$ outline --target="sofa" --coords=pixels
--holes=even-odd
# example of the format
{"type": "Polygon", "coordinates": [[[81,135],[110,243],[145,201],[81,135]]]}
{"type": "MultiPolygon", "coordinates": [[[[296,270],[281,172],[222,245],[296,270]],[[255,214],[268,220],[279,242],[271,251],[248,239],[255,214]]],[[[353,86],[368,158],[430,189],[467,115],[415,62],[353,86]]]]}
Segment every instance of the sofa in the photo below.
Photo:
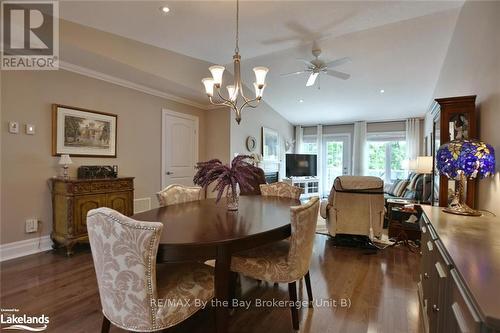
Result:
{"type": "Polygon", "coordinates": [[[431,191],[432,187],[432,179],[431,175],[427,175],[416,173],[410,173],[406,179],[397,179],[394,183],[390,184],[385,184],[384,189],[384,197],[386,200],[391,198],[396,199],[403,199],[410,200],[418,202],[430,202],[431,191]],[[425,194],[424,191],[424,178],[425,180],[425,194]]]}

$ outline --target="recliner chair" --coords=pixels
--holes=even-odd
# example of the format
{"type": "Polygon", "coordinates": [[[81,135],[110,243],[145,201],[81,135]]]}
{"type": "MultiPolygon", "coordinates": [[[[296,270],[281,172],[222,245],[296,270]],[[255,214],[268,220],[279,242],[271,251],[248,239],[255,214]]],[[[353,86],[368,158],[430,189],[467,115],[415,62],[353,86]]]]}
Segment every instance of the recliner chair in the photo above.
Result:
{"type": "Polygon", "coordinates": [[[339,234],[368,236],[371,240],[375,237],[379,238],[382,233],[385,210],[384,201],[383,180],[377,177],[365,176],[339,176],[335,180],[328,198],[321,203],[321,216],[326,219],[328,231],[331,236],[335,236],[339,234]]]}

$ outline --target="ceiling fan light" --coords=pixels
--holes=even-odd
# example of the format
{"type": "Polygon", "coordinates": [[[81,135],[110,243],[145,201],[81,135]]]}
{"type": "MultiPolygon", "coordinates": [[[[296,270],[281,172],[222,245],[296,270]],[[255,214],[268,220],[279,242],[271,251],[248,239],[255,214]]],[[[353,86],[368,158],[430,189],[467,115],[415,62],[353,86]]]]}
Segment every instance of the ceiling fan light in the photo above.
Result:
{"type": "Polygon", "coordinates": [[[236,90],[234,85],[229,85],[226,87],[228,92],[229,98],[231,101],[235,101],[236,99],[236,90]]]}
{"type": "Polygon", "coordinates": [[[259,85],[264,85],[265,83],[265,79],[269,69],[266,67],[254,67],[253,70],[255,74],[256,79],[256,83],[259,85]]]}
{"type": "Polygon", "coordinates": [[[219,87],[222,83],[223,71],[224,73],[225,67],[217,65],[213,65],[215,66],[210,66],[209,69],[212,75],[213,79],[215,85],[219,87]]]}
{"type": "Polygon", "coordinates": [[[200,81],[204,84],[206,94],[210,97],[214,96],[213,95],[213,92],[214,82],[213,78],[205,78],[200,81]]]}
{"type": "Polygon", "coordinates": [[[316,79],[319,74],[320,73],[311,73],[311,74],[308,79],[306,85],[307,87],[310,86],[314,85],[316,79]]]}

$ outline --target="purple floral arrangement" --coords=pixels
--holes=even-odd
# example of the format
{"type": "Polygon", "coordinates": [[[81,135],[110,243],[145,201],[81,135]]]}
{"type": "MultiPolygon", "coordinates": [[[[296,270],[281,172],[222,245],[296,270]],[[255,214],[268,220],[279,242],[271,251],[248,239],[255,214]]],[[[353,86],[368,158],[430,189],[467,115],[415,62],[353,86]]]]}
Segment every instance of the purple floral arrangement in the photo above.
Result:
{"type": "Polygon", "coordinates": [[[230,164],[224,164],[218,159],[214,159],[204,162],[198,162],[196,166],[197,171],[193,179],[194,183],[206,189],[212,182],[217,182],[213,192],[218,191],[216,203],[220,200],[226,187],[230,187],[233,194],[237,193],[237,184],[239,184],[240,188],[249,191],[253,190],[252,181],[259,176],[260,169],[247,161],[253,157],[247,155],[239,155],[234,158],[230,164]]]}
{"type": "Polygon", "coordinates": [[[453,179],[458,179],[460,173],[462,173],[469,179],[475,178],[479,174],[480,178],[484,178],[489,176],[493,176],[495,172],[495,156],[493,146],[476,140],[454,140],[441,146],[436,154],[437,168],[441,174],[453,179]]]}

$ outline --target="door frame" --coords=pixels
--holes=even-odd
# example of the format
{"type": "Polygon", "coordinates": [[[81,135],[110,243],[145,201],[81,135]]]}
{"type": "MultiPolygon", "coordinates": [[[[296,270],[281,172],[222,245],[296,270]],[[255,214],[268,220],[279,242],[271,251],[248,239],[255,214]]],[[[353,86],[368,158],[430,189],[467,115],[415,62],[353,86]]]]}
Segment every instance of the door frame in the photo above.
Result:
{"type": "MultiPolygon", "coordinates": [[[[343,150],[343,169],[347,164],[347,175],[351,175],[351,171],[352,157],[351,152],[352,138],[351,133],[341,133],[323,134],[322,139],[322,155],[323,153],[322,160],[321,170],[322,176],[322,186],[324,191],[330,191],[326,187],[327,183],[326,174],[327,161],[326,154],[327,156],[326,145],[326,141],[336,141],[335,138],[346,138],[346,144],[343,150]],[[333,140],[328,140],[329,138],[333,138],[333,140]]],[[[344,173],[341,174],[344,175],[344,173]]]]}
{"type": "Polygon", "coordinates": [[[166,156],[165,155],[165,151],[166,145],[165,147],[166,131],[165,122],[167,116],[172,116],[195,121],[195,150],[196,160],[199,160],[199,117],[192,115],[174,111],[166,108],[162,108],[162,113],[161,148],[161,190],[165,188],[166,184],[165,183],[166,165],[165,160],[166,156]]]}

